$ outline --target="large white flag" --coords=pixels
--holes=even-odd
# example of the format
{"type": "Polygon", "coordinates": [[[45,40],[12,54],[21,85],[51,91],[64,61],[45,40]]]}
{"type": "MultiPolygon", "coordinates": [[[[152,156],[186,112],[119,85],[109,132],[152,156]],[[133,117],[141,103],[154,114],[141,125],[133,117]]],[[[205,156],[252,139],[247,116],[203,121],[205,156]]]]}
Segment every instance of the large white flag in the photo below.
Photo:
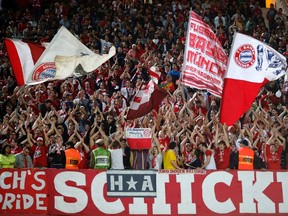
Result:
{"type": "Polygon", "coordinates": [[[195,88],[200,89],[204,89],[217,97],[221,97],[223,86],[223,81],[225,73],[227,68],[228,58],[221,44],[212,30],[209,25],[202,21],[201,17],[198,16],[195,12],[191,11],[188,26],[187,36],[184,56],[182,82],[186,85],[195,88]]]}
{"type": "Polygon", "coordinates": [[[278,52],[264,43],[249,36],[239,33],[235,33],[229,59],[229,63],[226,76],[224,80],[224,85],[221,102],[220,119],[221,123],[225,123],[228,125],[232,125],[250,108],[261,88],[270,81],[276,80],[284,75],[287,68],[286,58],[278,52]]]}
{"type": "MultiPolygon", "coordinates": [[[[36,84],[44,82],[49,80],[53,80],[58,79],[56,74],[57,74],[54,61],[56,55],[69,56],[73,55],[77,56],[88,55],[94,55],[94,53],[77,39],[69,30],[62,26],[52,40],[40,57],[36,63],[34,69],[30,74],[27,80],[26,79],[26,84],[36,84]]],[[[72,73],[64,77],[66,78],[73,75],[72,73]]]]}

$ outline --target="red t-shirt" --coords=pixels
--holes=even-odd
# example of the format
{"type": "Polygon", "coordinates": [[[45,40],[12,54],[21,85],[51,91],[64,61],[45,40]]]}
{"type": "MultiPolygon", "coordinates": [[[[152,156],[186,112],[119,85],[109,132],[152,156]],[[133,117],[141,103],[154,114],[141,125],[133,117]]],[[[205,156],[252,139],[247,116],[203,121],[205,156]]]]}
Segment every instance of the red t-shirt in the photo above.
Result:
{"type": "Polygon", "coordinates": [[[45,145],[41,146],[41,147],[33,145],[31,149],[34,154],[33,155],[33,165],[36,167],[46,167],[48,166],[47,161],[48,147],[45,145]]]}
{"type": "Polygon", "coordinates": [[[215,154],[214,156],[217,169],[221,169],[223,170],[227,168],[229,168],[230,164],[230,148],[225,147],[223,151],[219,151],[221,150],[218,148],[215,150],[215,154]]]}
{"type": "Polygon", "coordinates": [[[170,138],[167,136],[164,138],[158,138],[158,140],[160,144],[161,153],[165,148],[167,151],[168,147],[168,146],[170,142],[170,138]]]}
{"type": "Polygon", "coordinates": [[[85,169],[89,168],[88,163],[88,158],[90,154],[89,155],[89,151],[88,153],[80,147],[77,149],[79,151],[81,159],[78,165],[79,169],[85,169]]]}
{"type": "Polygon", "coordinates": [[[278,170],[276,169],[281,169],[281,164],[280,166],[281,159],[281,155],[283,148],[283,146],[279,146],[277,151],[275,153],[271,153],[270,150],[270,145],[266,144],[265,149],[266,147],[266,156],[267,168],[269,169],[278,170]]]}

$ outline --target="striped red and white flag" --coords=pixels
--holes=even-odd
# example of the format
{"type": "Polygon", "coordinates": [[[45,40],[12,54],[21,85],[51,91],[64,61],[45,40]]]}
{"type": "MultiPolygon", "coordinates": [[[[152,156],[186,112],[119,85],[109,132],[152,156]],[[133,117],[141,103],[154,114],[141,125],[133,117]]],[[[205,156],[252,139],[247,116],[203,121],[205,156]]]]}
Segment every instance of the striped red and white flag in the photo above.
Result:
{"type": "Polygon", "coordinates": [[[227,66],[228,58],[222,46],[217,37],[212,30],[209,25],[202,21],[201,17],[198,16],[195,12],[191,11],[188,25],[189,27],[187,33],[185,48],[183,65],[182,82],[187,86],[198,89],[204,89],[217,97],[221,97],[223,86],[223,81],[227,66]]]}
{"type": "Polygon", "coordinates": [[[162,89],[156,84],[151,80],[147,85],[142,85],[141,89],[137,92],[133,98],[129,109],[127,115],[127,120],[130,120],[138,118],[143,116],[147,114],[153,110],[158,108],[161,102],[168,94],[164,89],[162,89]]]}
{"type": "Polygon", "coordinates": [[[159,67],[155,66],[152,66],[149,70],[149,74],[151,78],[151,80],[155,82],[157,84],[158,84],[161,74],[161,70],[160,72],[159,67]]]}
{"type": "Polygon", "coordinates": [[[7,39],[7,37],[4,41],[12,67],[17,82],[19,86],[20,86],[24,85],[29,76],[32,72],[34,68],[37,61],[44,51],[46,47],[39,44],[31,43],[27,43],[17,39],[7,39]]]}

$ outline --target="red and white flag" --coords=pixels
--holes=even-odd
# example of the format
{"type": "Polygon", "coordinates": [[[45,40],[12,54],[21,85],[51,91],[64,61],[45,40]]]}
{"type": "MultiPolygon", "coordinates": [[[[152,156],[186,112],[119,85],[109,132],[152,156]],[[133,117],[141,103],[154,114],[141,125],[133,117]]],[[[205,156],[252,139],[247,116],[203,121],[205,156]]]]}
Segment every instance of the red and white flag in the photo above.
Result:
{"type": "Polygon", "coordinates": [[[235,33],[231,49],[228,68],[226,76],[224,80],[224,87],[222,95],[220,114],[220,122],[228,125],[233,125],[251,106],[262,87],[270,81],[276,80],[284,75],[287,68],[286,58],[277,51],[258,40],[246,35],[239,33],[235,33]]]}
{"type": "Polygon", "coordinates": [[[12,67],[17,82],[19,86],[23,86],[26,82],[26,81],[33,70],[37,61],[44,51],[45,47],[40,44],[31,43],[27,43],[17,39],[7,39],[7,37],[4,41],[12,67]]]}
{"type": "Polygon", "coordinates": [[[125,128],[125,136],[129,145],[130,149],[150,149],[152,145],[152,135],[151,128],[125,128]]]}
{"type": "Polygon", "coordinates": [[[151,78],[151,80],[155,82],[157,84],[158,84],[161,74],[161,70],[160,72],[159,67],[155,66],[152,66],[149,70],[149,74],[151,78]]]}
{"type": "Polygon", "coordinates": [[[147,114],[153,110],[158,108],[161,102],[168,94],[165,90],[162,89],[156,84],[151,80],[147,85],[142,85],[141,89],[137,92],[133,98],[129,109],[127,115],[127,120],[135,119],[143,116],[147,114]]]}
{"type": "Polygon", "coordinates": [[[212,30],[209,25],[202,21],[201,17],[200,17],[195,13],[191,10],[189,21],[185,48],[183,65],[182,82],[186,85],[198,89],[204,89],[217,97],[221,97],[223,86],[223,81],[225,73],[227,68],[228,58],[222,46],[217,37],[212,30]]]}

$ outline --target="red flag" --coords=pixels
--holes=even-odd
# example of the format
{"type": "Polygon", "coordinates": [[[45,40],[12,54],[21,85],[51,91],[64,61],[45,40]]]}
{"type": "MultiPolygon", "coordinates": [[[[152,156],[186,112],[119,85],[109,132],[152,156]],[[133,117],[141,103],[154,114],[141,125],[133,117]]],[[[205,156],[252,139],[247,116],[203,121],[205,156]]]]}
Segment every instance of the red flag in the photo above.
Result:
{"type": "Polygon", "coordinates": [[[155,66],[152,66],[149,71],[149,76],[150,74],[151,80],[153,80],[157,85],[159,80],[160,79],[161,73],[159,70],[159,67],[155,66]]]}
{"type": "Polygon", "coordinates": [[[31,43],[27,43],[20,40],[14,39],[5,39],[4,42],[6,46],[8,53],[9,58],[13,69],[16,80],[19,86],[25,85],[25,81],[32,72],[34,68],[35,64],[44,51],[45,47],[39,44],[31,43]]]}
{"type": "Polygon", "coordinates": [[[220,115],[220,122],[225,123],[229,126],[234,124],[251,106],[258,94],[261,88],[270,81],[276,80],[283,76],[287,67],[286,58],[275,50],[258,40],[246,35],[238,33],[235,34],[231,49],[228,68],[226,76],[224,80],[224,85],[221,104],[220,115]]]}
{"type": "Polygon", "coordinates": [[[155,108],[157,108],[162,100],[163,99],[169,94],[166,91],[162,89],[156,84],[151,80],[147,85],[143,85],[133,98],[132,102],[127,114],[127,120],[135,119],[143,116],[147,114],[155,108]]]}
{"type": "Polygon", "coordinates": [[[202,21],[201,17],[198,16],[195,12],[191,11],[188,26],[187,37],[185,47],[182,82],[186,85],[192,87],[192,88],[203,89],[218,97],[222,97],[221,96],[223,85],[223,80],[226,70],[227,66],[228,58],[222,46],[217,37],[209,25],[202,21]]]}

